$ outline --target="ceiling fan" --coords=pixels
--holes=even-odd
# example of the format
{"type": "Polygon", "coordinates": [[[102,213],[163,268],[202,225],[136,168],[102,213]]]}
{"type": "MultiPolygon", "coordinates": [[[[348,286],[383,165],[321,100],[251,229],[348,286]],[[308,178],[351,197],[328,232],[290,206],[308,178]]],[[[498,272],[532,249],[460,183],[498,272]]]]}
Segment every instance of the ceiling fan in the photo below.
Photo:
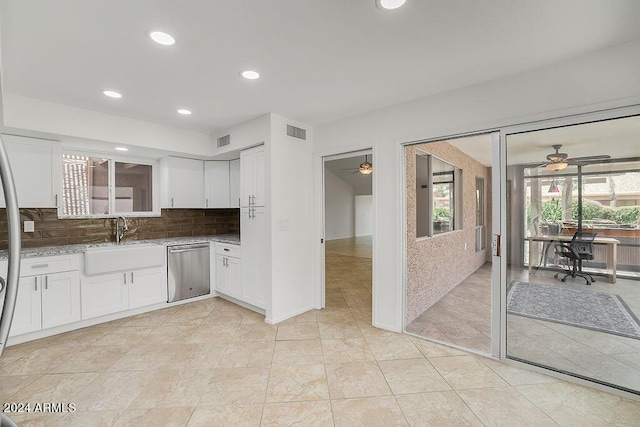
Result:
{"type": "MultiPolygon", "coordinates": [[[[360,173],[364,175],[370,175],[373,171],[373,165],[368,160],[368,155],[365,155],[365,161],[359,165],[359,167],[352,172],[355,173],[360,173]]],[[[351,169],[342,169],[345,170],[353,170],[351,169]]]]}
{"type": "Polygon", "coordinates": [[[546,156],[547,161],[537,167],[544,167],[549,170],[556,172],[564,169],[569,165],[583,165],[610,159],[610,155],[599,155],[579,157],[574,157],[570,158],[567,153],[558,152],[562,146],[560,143],[552,146],[556,153],[551,153],[546,156]]]}

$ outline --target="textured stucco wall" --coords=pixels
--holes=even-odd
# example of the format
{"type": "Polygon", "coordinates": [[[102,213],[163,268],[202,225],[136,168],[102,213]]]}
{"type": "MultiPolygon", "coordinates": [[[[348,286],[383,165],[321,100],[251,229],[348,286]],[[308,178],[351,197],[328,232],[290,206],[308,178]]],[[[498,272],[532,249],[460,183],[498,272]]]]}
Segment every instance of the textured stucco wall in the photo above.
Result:
{"type": "MultiPolygon", "coordinates": [[[[406,184],[407,208],[407,325],[446,294],[458,284],[486,262],[488,249],[475,253],[475,177],[485,177],[486,203],[489,207],[491,202],[489,169],[447,142],[443,141],[410,146],[405,149],[407,170],[406,184]],[[463,229],[427,238],[416,239],[415,156],[417,149],[433,155],[463,170],[463,229]],[[467,249],[463,246],[467,243],[467,249]]],[[[490,216],[486,216],[486,222],[490,222],[490,216]]]]}

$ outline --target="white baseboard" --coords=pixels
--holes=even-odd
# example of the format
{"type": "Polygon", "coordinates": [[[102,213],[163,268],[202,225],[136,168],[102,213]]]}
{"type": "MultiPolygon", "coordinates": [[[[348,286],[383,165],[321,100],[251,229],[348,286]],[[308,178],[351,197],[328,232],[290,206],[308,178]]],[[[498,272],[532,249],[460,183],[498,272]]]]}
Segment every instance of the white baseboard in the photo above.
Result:
{"type": "Polygon", "coordinates": [[[276,324],[294,317],[302,314],[306,312],[315,309],[311,306],[301,309],[297,310],[294,312],[290,314],[282,316],[272,319],[267,318],[266,317],[265,322],[271,324],[276,324]]]}

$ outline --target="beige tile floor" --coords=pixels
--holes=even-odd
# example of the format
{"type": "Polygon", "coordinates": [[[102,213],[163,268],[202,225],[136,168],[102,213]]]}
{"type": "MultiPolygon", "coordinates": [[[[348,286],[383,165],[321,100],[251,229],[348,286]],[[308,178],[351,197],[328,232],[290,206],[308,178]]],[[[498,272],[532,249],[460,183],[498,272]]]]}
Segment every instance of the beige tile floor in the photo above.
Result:
{"type": "MultiPolygon", "coordinates": [[[[640,340],[585,329],[571,326],[512,315],[507,315],[507,353],[511,356],[573,373],[640,392],[640,340]]],[[[619,294],[636,316],[640,315],[640,281],[618,278],[617,283],[612,285],[605,277],[596,276],[596,282],[585,288],[592,291],[619,294]]],[[[579,289],[585,289],[584,281],[580,279],[568,279],[563,283],[553,277],[554,271],[537,270],[529,277],[527,269],[509,269],[511,280],[523,280],[579,289]]]]}
{"type": "MultiPolygon", "coordinates": [[[[516,358],[633,390],[640,391],[640,340],[549,322],[512,315],[507,315],[508,340],[507,345],[507,354],[516,358]]],[[[405,328],[409,333],[489,354],[490,350],[490,296],[491,264],[485,264],[405,328]]],[[[596,282],[589,286],[588,290],[619,294],[635,314],[640,316],[640,281],[620,278],[613,285],[604,277],[596,276],[596,282]]],[[[564,284],[553,277],[555,271],[545,270],[534,270],[530,277],[527,269],[510,268],[510,280],[520,280],[583,289],[585,285],[582,279],[569,279],[564,284]]]]}
{"type": "Polygon", "coordinates": [[[486,263],[408,325],[406,331],[413,334],[487,354],[491,354],[491,263],[486,263]]]}
{"type": "Polygon", "coordinates": [[[11,414],[21,426],[245,426],[320,425],[334,426],[459,425],[639,425],[640,403],[552,378],[410,336],[383,331],[371,326],[370,283],[371,259],[327,253],[327,309],[309,312],[275,326],[265,324],[261,316],[218,298],[201,301],[128,318],[8,348],[0,360],[0,394],[3,402],[48,402],[75,403],[77,412],[62,414],[11,414]]]}

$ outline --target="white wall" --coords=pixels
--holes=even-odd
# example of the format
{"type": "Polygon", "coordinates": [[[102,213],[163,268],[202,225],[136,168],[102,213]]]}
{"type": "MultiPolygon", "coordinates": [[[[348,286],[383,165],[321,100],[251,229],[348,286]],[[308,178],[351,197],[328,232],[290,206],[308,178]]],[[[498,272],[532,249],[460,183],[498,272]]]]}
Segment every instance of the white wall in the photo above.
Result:
{"type": "MultiPolygon", "coordinates": [[[[403,170],[402,143],[488,129],[601,109],[640,103],[640,40],[571,59],[545,67],[477,85],[390,107],[316,127],[314,145],[315,155],[314,164],[318,165],[318,157],[371,146],[376,163],[374,175],[374,223],[373,322],[376,326],[397,331],[402,330],[403,282],[404,249],[402,244],[403,222],[403,170]]],[[[316,215],[315,228],[317,234],[322,226],[321,216],[316,215]]],[[[316,166],[316,180],[320,180],[321,173],[316,166]]],[[[321,255],[317,253],[316,259],[320,261],[321,255]]],[[[320,271],[320,266],[316,264],[316,272],[320,271]]]]}
{"type": "Polygon", "coordinates": [[[355,198],[355,235],[360,236],[371,235],[373,231],[373,200],[372,195],[357,195],[355,198]]]}
{"type": "Polygon", "coordinates": [[[270,135],[272,123],[272,114],[264,114],[254,119],[244,122],[222,132],[213,137],[211,145],[214,156],[254,146],[264,142],[265,138],[270,135]],[[217,138],[229,134],[231,138],[231,145],[217,149],[217,138]]]}
{"type": "Polygon", "coordinates": [[[269,159],[270,167],[269,175],[271,184],[269,209],[271,213],[271,282],[272,294],[271,303],[267,310],[267,322],[276,323],[314,308],[314,283],[312,279],[314,264],[314,246],[320,246],[319,240],[313,238],[313,180],[312,168],[313,140],[313,130],[307,125],[295,122],[278,115],[271,114],[271,139],[269,159]],[[307,129],[307,140],[304,141],[286,136],[286,123],[307,129]]]}
{"type": "Polygon", "coordinates": [[[355,193],[353,187],[333,173],[325,168],[325,240],[331,240],[336,239],[349,238],[354,236],[354,220],[355,214],[354,207],[354,199],[355,193]]]}
{"type": "Polygon", "coordinates": [[[211,156],[213,144],[209,134],[178,129],[171,127],[93,111],[35,99],[4,92],[3,97],[4,126],[14,128],[102,141],[152,148],[202,156],[211,156]]]}

